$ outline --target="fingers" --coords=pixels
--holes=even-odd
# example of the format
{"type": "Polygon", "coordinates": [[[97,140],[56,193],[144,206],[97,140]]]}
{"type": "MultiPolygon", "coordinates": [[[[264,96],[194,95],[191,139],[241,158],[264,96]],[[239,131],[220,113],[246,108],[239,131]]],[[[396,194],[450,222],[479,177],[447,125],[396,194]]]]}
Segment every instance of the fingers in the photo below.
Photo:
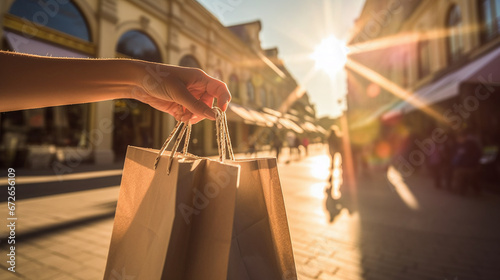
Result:
{"type": "Polygon", "coordinates": [[[201,100],[196,99],[187,89],[183,83],[179,80],[173,79],[170,84],[169,87],[173,94],[175,100],[174,101],[188,109],[192,113],[195,115],[213,120],[215,119],[214,113],[210,107],[201,100]]]}
{"type": "MultiPolygon", "coordinates": [[[[217,106],[225,112],[231,99],[231,95],[227,86],[224,82],[210,76],[203,71],[199,69],[190,69],[189,68],[190,72],[184,73],[182,78],[185,83],[193,85],[193,86],[203,88],[206,93],[214,98],[217,98],[217,106]]],[[[212,105],[210,102],[210,106],[212,105]]]]}
{"type": "Polygon", "coordinates": [[[228,104],[229,103],[231,99],[231,95],[225,83],[219,80],[206,76],[209,80],[207,84],[207,93],[216,98],[217,98],[217,106],[223,110],[224,111],[226,111],[228,104]]]}

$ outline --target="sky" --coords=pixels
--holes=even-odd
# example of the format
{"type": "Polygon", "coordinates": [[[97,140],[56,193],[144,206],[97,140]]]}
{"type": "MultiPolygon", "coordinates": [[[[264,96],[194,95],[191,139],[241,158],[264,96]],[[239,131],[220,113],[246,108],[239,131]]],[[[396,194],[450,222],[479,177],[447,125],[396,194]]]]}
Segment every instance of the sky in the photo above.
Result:
{"type": "Polygon", "coordinates": [[[340,70],[335,74],[329,73],[317,67],[312,56],[316,48],[325,39],[333,36],[340,41],[346,41],[350,30],[360,13],[365,0],[214,0],[197,0],[210,11],[226,26],[257,20],[261,20],[262,26],[260,37],[263,48],[279,47],[279,57],[283,59],[287,67],[299,84],[306,88],[312,102],[316,107],[318,117],[328,116],[338,117],[344,108],[338,105],[338,100],[344,98],[346,91],[346,75],[344,70],[340,70]]]}

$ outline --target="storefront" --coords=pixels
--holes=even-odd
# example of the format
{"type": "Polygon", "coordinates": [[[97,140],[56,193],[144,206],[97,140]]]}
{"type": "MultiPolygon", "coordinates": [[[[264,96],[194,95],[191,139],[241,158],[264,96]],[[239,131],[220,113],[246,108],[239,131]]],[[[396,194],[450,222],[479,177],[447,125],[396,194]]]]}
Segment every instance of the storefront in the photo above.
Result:
{"type": "MultiPolygon", "coordinates": [[[[71,150],[79,149],[80,161],[88,160],[89,143],[88,138],[90,111],[90,104],[79,104],[75,105],[64,106],[0,113],[0,157],[1,165],[12,167],[22,166],[37,167],[48,167],[51,162],[55,160],[65,161],[71,150]]],[[[94,57],[95,50],[90,31],[86,20],[78,7],[70,2],[58,5],[59,12],[51,17],[36,1],[18,0],[13,3],[4,19],[3,41],[2,46],[4,50],[55,57],[94,57]]]]}

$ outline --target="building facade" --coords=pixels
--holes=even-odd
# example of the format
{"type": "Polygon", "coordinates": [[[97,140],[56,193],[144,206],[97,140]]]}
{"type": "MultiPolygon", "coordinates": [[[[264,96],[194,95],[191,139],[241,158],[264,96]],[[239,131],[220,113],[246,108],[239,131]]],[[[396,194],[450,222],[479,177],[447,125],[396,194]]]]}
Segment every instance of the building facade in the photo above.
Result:
{"type": "Polygon", "coordinates": [[[464,130],[474,133],[484,145],[500,146],[500,112],[496,109],[500,104],[499,92],[500,76],[500,0],[453,0],[433,1],[429,0],[411,1],[396,0],[378,1],[367,0],[350,38],[351,53],[347,67],[349,80],[348,85],[349,120],[353,131],[353,145],[358,147],[358,152],[374,164],[380,163],[384,164],[420,139],[427,139],[435,130],[444,131],[449,138],[464,130]],[[367,143],[369,148],[363,148],[367,143]]]}
{"type": "MultiPolygon", "coordinates": [[[[0,2],[0,48],[4,50],[51,56],[103,58],[132,58],[204,69],[206,73],[227,83],[233,98],[228,113],[233,144],[237,151],[244,151],[256,130],[264,130],[264,134],[269,135],[272,127],[277,127],[279,118],[284,118],[288,108],[279,113],[280,105],[298,85],[278,57],[277,49],[262,50],[259,38],[261,25],[259,21],[228,27],[223,26],[216,18],[195,0],[83,0],[61,1],[8,0],[0,2]],[[277,117],[264,111],[277,112],[277,117]]],[[[46,165],[54,155],[58,161],[73,162],[92,161],[99,164],[105,164],[124,157],[127,145],[158,148],[174,126],[175,120],[170,116],[134,100],[115,100],[102,102],[3,113],[0,118],[2,161],[6,164],[37,166],[46,165]]],[[[203,121],[193,126],[190,148],[191,153],[201,155],[211,155],[217,152],[214,123],[209,121],[203,121]]]]}

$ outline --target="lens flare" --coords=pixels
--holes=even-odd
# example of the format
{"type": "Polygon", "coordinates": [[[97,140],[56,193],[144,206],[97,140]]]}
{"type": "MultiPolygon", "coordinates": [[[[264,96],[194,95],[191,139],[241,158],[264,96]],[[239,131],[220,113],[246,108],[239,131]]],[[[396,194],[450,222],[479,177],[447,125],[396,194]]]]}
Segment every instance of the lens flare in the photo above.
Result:
{"type": "Polygon", "coordinates": [[[338,40],[333,34],[332,36],[325,38],[315,49],[311,57],[315,62],[316,68],[323,70],[331,76],[333,76],[343,69],[347,61],[348,49],[344,41],[338,40]]]}

